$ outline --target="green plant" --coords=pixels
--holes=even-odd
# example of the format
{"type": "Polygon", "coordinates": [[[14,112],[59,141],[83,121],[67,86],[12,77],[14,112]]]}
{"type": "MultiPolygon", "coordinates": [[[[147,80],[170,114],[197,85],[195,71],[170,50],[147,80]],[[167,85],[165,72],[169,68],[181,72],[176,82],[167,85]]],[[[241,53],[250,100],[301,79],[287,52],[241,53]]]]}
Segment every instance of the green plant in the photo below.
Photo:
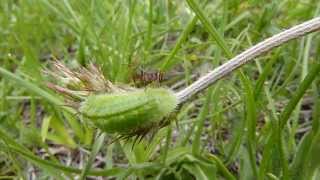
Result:
{"type": "MultiPolygon", "coordinates": [[[[285,28],[290,27],[318,16],[320,7],[317,0],[253,0],[249,1],[231,0],[201,1],[197,0],[177,1],[144,1],[130,0],[112,1],[62,0],[26,0],[22,1],[2,0],[0,6],[0,178],[27,178],[84,179],[99,176],[123,179],[319,179],[319,162],[317,157],[319,137],[319,35],[315,33],[281,45],[285,41],[317,29],[317,25],[275,38],[262,46],[253,45],[267,38],[279,33],[285,28]],[[133,64],[148,72],[159,70],[165,75],[160,89],[171,89],[179,103],[172,116],[152,121],[164,123],[150,128],[152,138],[116,138],[114,133],[106,133],[94,123],[97,119],[83,116],[79,109],[89,96],[97,97],[138,93],[145,100],[144,90],[157,89],[151,85],[137,89],[131,80],[135,70],[133,64]],[[199,81],[195,80],[212,69],[212,73],[199,81]],[[47,74],[40,71],[47,68],[54,72],[47,74]],[[52,66],[53,59],[57,59],[61,64],[52,66]],[[240,73],[230,73],[241,67],[240,73]],[[278,45],[275,51],[268,50],[278,45]],[[205,90],[210,83],[215,85],[205,90]]],[[[132,106],[136,110],[139,100],[119,106],[117,111],[132,106]]],[[[103,113],[117,112],[102,108],[103,113]]],[[[113,104],[105,104],[108,108],[113,104]]]]}

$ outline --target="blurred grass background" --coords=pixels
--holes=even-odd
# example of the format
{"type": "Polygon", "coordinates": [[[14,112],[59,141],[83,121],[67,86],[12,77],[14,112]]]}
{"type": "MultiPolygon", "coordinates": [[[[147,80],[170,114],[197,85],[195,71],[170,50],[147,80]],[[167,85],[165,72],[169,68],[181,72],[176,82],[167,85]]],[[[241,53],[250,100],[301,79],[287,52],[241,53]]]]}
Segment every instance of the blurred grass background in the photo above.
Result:
{"type": "Polygon", "coordinates": [[[280,47],[258,59],[253,63],[242,68],[240,73],[233,74],[186,103],[176,113],[175,122],[159,131],[151,141],[144,140],[132,148],[132,144],[119,141],[111,143],[112,136],[98,131],[89,123],[64,106],[61,97],[46,88],[46,78],[41,71],[54,59],[64,62],[68,67],[76,68],[93,62],[101,67],[105,76],[113,82],[126,83],[133,85],[132,76],[138,69],[163,71],[167,78],[161,85],[177,90],[186,86],[205,73],[252,45],[284,29],[319,15],[320,3],[316,0],[220,0],[212,1],[182,0],[166,1],[144,0],[115,0],[111,1],[95,0],[0,0],[0,179],[13,179],[17,177],[22,179],[43,178],[62,179],[112,177],[121,179],[320,179],[319,170],[320,133],[319,129],[320,113],[319,85],[320,57],[319,35],[314,33],[280,47]]]}

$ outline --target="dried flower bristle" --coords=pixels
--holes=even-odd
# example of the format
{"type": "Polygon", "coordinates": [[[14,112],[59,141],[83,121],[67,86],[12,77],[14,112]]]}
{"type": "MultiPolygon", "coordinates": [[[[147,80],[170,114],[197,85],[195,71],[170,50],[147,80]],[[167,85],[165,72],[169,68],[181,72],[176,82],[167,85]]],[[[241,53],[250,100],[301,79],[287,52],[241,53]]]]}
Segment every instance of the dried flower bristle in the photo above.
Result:
{"type": "Polygon", "coordinates": [[[94,94],[122,92],[132,91],[136,89],[127,85],[119,84],[115,85],[110,81],[105,78],[100,68],[97,66],[91,63],[88,66],[88,68],[83,67],[77,68],[79,69],[72,70],[67,67],[59,61],[56,60],[51,63],[52,66],[52,70],[46,69],[43,72],[52,78],[55,83],[47,83],[47,86],[62,95],[69,100],[78,102],[83,100],[88,96],[94,94]]]}

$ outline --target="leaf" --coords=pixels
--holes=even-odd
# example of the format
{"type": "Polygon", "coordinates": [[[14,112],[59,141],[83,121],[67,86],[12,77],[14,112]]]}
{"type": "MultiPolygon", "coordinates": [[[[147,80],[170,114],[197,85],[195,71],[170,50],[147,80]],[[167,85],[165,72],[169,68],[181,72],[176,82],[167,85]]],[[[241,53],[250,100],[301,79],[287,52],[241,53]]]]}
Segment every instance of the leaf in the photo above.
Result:
{"type": "Polygon", "coordinates": [[[320,72],[320,63],[318,64],[314,64],[312,68],[304,79],[301,83],[299,87],[294,94],[294,95],[290,100],[281,114],[280,119],[280,128],[283,129],[289,119],[291,114],[294,110],[296,106],[299,102],[303,96],[306,91],[317,76],[320,72]]]}
{"type": "Polygon", "coordinates": [[[204,104],[199,115],[198,114],[195,136],[192,143],[192,153],[194,154],[198,154],[200,153],[201,143],[200,144],[201,138],[201,134],[203,130],[205,119],[206,121],[206,116],[208,115],[209,111],[209,105],[211,101],[212,97],[213,94],[215,89],[210,88],[206,97],[206,99],[204,104]]]}
{"type": "Polygon", "coordinates": [[[47,135],[49,128],[50,123],[52,116],[45,116],[43,119],[41,127],[41,137],[43,142],[45,142],[45,141],[47,137],[47,135]]]}
{"type": "Polygon", "coordinates": [[[198,19],[196,16],[194,17],[193,17],[191,21],[187,24],[182,33],[179,37],[176,43],[174,48],[170,51],[170,53],[166,58],[163,63],[161,67],[161,70],[164,71],[168,70],[173,64],[178,62],[179,61],[174,62],[173,60],[175,56],[178,52],[181,47],[185,41],[186,41],[187,37],[193,29],[198,19]]]}
{"type": "MultiPolygon", "coordinates": [[[[0,74],[2,74],[4,78],[8,78],[7,79],[12,81],[32,92],[40,96],[50,102],[56,105],[62,105],[63,103],[63,101],[52,95],[31,82],[24,79],[12,73],[1,67],[0,68],[0,74]]],[[[65,108],[69,110],[70,112],[70,108],[65,108]]],[[[73,112],[72,110],[71,112],[73,112]]]]}
{"type": "MultiPolygon", "coordinates": [[[[245,92],[244,94],[245,96],[245,103],[246,107],[245,108],[246,124],[248,135],[247,134],[248,144],[248,153],[251,166],[251,169],[255,178],[256,178],[258,173],[257,172],[256,155],[255,150],[256,152],[256,118],[257,120],[256,113],[256,107],[255,109],[256,104],[254,96],[253,88],[249,80],[246,76],[240,76],[242,79],[243,84],[245,92]]],[[[249,169],[250,168],[246,169],[249,170],[249,169]]]]}
{"type": "Polygon", "coordinates": [[[189,6],[197,16],[204,26],[205,28],[213,39],[217,42],[218,45],[223,51],[227,56],[228,58],[232,58],[232,53],[229,48],[228,48],[226,43],[223,38],[215,28],[210,22],[208,18],[209,17],[206,17],[204,12],[200,6],[194,1],[196,0],[187,0],[187,2],[189,6]]]}
{"type": "Polygon", "coordinates": [[[187,147],[177,147],[168,151],[168,155],[166,159],[166,163],[169,164],[171,164],[177,162],[178,160],[179,159],[183,157],[188,153],[190,153],[190,149],[187,147]]]}
{"type": "Polygon", "coordinates": [[[184,168],[194,175],[197,180],[207,180],[216,179],[216,168],[215,164],[209,164],[202,160],[195,157],[191,155],[186,155],[185,158],[189,162],[184,162],[182,166],[184,168]]]}
{"type": "Polygon", "coordinates": [[[284,178],[288,178],[289,174],[287,165],[288,161],[285,156],[284,154],[283,145],[281,141],[283,141],[282,138],[281,134],[290,117],[296,106],[302,98],[304,94],[309,87],[320,72],[320,63],[314,65],[307,75],[303,80],[298,88],[295,93],[295,94],[291,99],[281,114],[279,119],[280,123],[279,131],[280,135],[277,135],[281,138],[279,143],[281,143],[279,147],[280,155],[281,155],[281,159],[283,174],[284,178]]]}
{"type": "MultiPolygon", "coordinates": [[[[8,146],[11,151],[20,155],[24,158],[28,160],[37,166],[45,169],[50,168],[50,169],[59,170],[59,172],[72,173],[80,174],[82,171],[79,169],[73,168],[68,166],[64,166],[60,164],[54,163],[50,161],[41,159],[35,155],[29,150],[23,146],[19,144],[12,138],[8,136],[2,131],[0,129],[0,139],[4,141],[8,146]]],[[[119,174],[123,172],[125,170],[121,168],[111,168],[113,169],[103,170],[95,170],[91,171],[88,173],[89,175],[104,176],[114,176],[119,174]]]]}
{"type": "Polygon", "coordinates": [[[63,122],[60,121],[60,119],[54,116],[53,116],[51,120],[51,127],[54,131],[54,133],[48,133],[47,135],[47,139],[49,139],[55,141],[56,143],[66,145],[70,147],[71,148],[76,148],[77,146],[77,145],[74,141],[72,137],[69,135],[68,131],[65,127],[63,123],[63,122]]]}
{"type": "Polygon", "coordinates": [[[85,166],[85,167],[82,172],[81,175],[80,179],[81,179],[85,180],[87,175],[88,174],[91,167],[94,162],[95,159],[97,154],[101,148],[104,142],[105,136],[105,134],[103,133],[99,136],[98,136],[94,144],[93,143],[93,147],[91,151],[90,156],[85,166]]]}
{"type": "Polygon", "coordinates": [[[209,177],[207,176],[206,175],[202,170],[197,164],[183,164],[183,166],[182,167],[192,174],[197,180],[209,180],[209,177]]]}
{"type": "Polygon", "coordinates": [[[236,179],[223,163],[219,158],[212,154],[206,154],[206,157],[208,157],[208,159],[216,164],[217,168],[218,168],[220,173],[223,174],[226,179],[230,180],[234,180],[236,179]]]}

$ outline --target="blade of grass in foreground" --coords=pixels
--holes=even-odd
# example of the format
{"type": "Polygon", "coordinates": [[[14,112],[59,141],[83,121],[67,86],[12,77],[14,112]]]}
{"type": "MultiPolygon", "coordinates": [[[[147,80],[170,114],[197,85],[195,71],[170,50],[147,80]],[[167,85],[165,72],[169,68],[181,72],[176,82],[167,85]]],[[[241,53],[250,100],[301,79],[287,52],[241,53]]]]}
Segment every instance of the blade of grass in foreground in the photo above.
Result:
{"type": "MultiPolygon", "coordinates": [[[[20,85],[25,88],[42,97],[48,101],[56,105],[62,105],[63,103],[63,101],[62,101],[56,97],[45,91],[34,84],[28,81],[23,79],[16,75],[1,67],[0,68],[0,74],[2,74],[4,78],[6,78],[13,81],[19,85],[20,85]]],[[[70,109],[71,108],[67,108],[65,109],[69,109],[68,111],[70,111],[70,109]]]]}
{"type": "Polygon", "coordinates": [[[253,88],[251,84],[249,79],[245,76],[241,76],[244,87],[245,93],[245,115],[248,132],[247,138],[248,140],[248,151],[251,165],[254,177],[257,177],[258,173],[257,174],[256,154],[255,152],[256,150],[256,110],[255,106],[256,102],[255,101],[253,88]]]}
{"type": "Polygon", "coordinates": [[[280,126],[281,130],[282,130],[288,121],[291,115],[299,101],[301,100],[306,91],[310,86],[320,72],[320,63],[313,66],[313,67],[304,79],[301,84],[297,90],[294,94],[295,94],[291,99],[288,104],[283,111],[280,116],[280,126]]]}
{"type": "Polygon", "coordinates": [[[103,132],[97,139],[93,146],[92,150],[91,151],[90,156],[85,166],[85,167],[82,172],[81,175],[80,179],[81,179],[85,180],[87,175],[88,174],[91,167],[97,154],[101,148],[103,144],[105,138],[105,134],[103,132]]]}
{"type": "MultiPolygon", "coordinates": [[[[16,153],[20,155],[24,158],[28,160],[39,167],[48,167],[56,169],[66,173],[74,173],[78,174],[82,173],[82,170],[66,166],[64,166],[60,164],[54,163],[50,161],[42,159],[36,156],[29,150],[23,146],[19,144],[13,139],[8,136],[2,131],[0,129],[0,139],[1,139],[7,143],[11,151],[16,153]]],[[[121,168],[111,168],[113,169],[101,170],[92,170],[88,172],[88,175],[103,176],[114,176],[122,172],[124,170],[121,168]]]]}
{"type": "Polygon", "coordinates": [[[226,43],[222,37],[216,29],[210,22],[208,18],[209,17],[206,17],[204,12],[203,12],[198,4],[193,0],[187,0],[187,2],[190,7],[197,16],[213,39],[217,42],[218,45],[223,51],[227,56],[227,58],[232,58],[232,53],[228,47],[226,43]]]}
{"type": "Polygon", "coordinates": [[[175,56],[178,52],[182,45],[186,40],[188,36],[194,27],[198,19],[196,16],[192,18],[192,20],[188,23],[186,27],[183,31],[181,35],[177,41],[174,48],[172,49],[170,53],[167,57],[162,65],[161,70],[164,71],[168,70],[175,62],[173,60],[175,56]]]}
{"type": "MultiPolygon", "coordinates": [[[[42,89],[33,83],[22,78],[16,75],[1,67],[0,68],[0,75],[3,75],[3,77],[14,82],[24,88],[40,96],[49,102],[55,105],[57,105],[64,110],[69,113],[74,114],[76,113],[73,109],[66,106],[63,106],[64,102],[62,100],[55,96],[42,89]]],[[[81,139],[82,139],[83,135],[82,136],[83,132],[82,129],[80,125],[76,120],[69,117],[70,118],[66,118],[66,119],[71,126],[77,136],[81,139]]]]}
{"type": "Polygon", "coordinates": [[[206,154],[206,157],[211,160],[215,162],[219,170],[224,176],[226,179],[231,180],[236,180],[236,179],[223,163],[219,158],[212,154],[206,154]]]}
{"type": "MultiPolygon", "coordinates": [[[[296,106],[302,98],[306,91],[310,86],[320,72],[320,63],[313,66],[313,67],[304,79],[292,98],[289,102],[280,116],[279,122],[280,124],[279,135],[281,139],[283,130],[289,119],[296,106]]],[[[283,147],[283,141],[281,141],[277,143],[282,143],[277,147],[281,148],[280,151],[282,156],[281,158],[282,162],[283,174],[283,178],[285,179],[289,179],[288,161],[286,158],[285,153],[282,147],[283,147]]]]}
{"type": "Polygon", "coordinates": [[[199,155],[200,153],[201,143],[200,145],[201,138],[201,134],[203,130],[205,119],[206,121],[206,116],[208,115],[209,109],[209,105],[211,101],[213,93],[214,93],[214,89],[210,88],[208,92],[203,106],[196,122],[194,123],[197,123],[197,126],[194,139],[193,138],[192,149],[192,153],[196,155],[199,155]]]}
{"type": "Polygon", "coordinates": [[[173,128],[171,123],[170,123],[167,129],[166,142],[162,150],[162,163],[165,164],[166,162],[167,157],[170,145],[170,144],[172,137],[172,130],[173,128]]]}
{"type": "MultiPolygon", "coordinates": [[[[227,57],[227,58],[231,59],[233,56],[232,52],[231,51],[228,47],[227,44],[224,39],[219,33],[214,26],[210,23],[209,18],[205,16],[205,14],[201,9],[199,5],[197,4],[195,0],[187,0],[187,2],[190,7],[197,16],[203,25],[206,30],[210,35],[210,37],[214,39],[217,43],[218,45],[227,57]]],[[[238,136],[234,144],[231,145],[232,149],[228,159],[231,160],[233,154],[237,154],[235,153],[240,150],[239,146],[241,142],[242,138],[241,136],[238,136]]],[[[239,74],[242,78],[240,78],[241,82],[241,83],[244,87],[245,82],[242,80],[245,78],[244,74],[240,69],[239,74]]],[[[242,131],[241,135],[243,133],[242,131]]]]}

